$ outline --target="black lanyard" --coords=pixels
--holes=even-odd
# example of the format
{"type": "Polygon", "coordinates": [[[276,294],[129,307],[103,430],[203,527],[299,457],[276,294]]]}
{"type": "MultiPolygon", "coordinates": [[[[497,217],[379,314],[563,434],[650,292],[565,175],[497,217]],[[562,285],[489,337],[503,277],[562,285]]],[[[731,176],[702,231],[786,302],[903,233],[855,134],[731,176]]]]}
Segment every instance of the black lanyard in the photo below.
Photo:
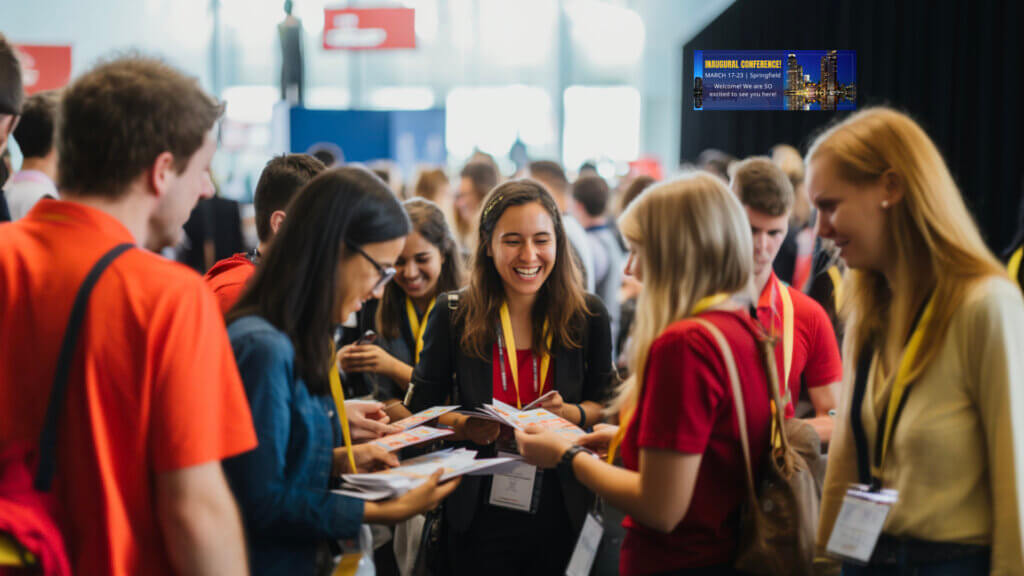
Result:
{"type": "MultiPolygon", "coordinates": [[[[871,471],[871,460],[867,447],[867,439],[862,420],[862,410],[867,387],[867,382],[875,350],[874,341],[869,339],[860,352],[856,370],[851,411],[851,419],[857,456],[858,474],[859,482],[870,486],[871,491],[879,491],[881,487],[881,478],[873,477],[871,471]]],[[[885,416],[883,412],[878,419],[873,460],[876,468],[880,468],[884,438],[885,416]]],[[[912,388],[908,387],[896,409],[890,434],[894,439],[896,428],[912,388]]],[[[907,337],[906,346],[917,327],[932,296],[928,297],[916,314],[907,337]]]]}

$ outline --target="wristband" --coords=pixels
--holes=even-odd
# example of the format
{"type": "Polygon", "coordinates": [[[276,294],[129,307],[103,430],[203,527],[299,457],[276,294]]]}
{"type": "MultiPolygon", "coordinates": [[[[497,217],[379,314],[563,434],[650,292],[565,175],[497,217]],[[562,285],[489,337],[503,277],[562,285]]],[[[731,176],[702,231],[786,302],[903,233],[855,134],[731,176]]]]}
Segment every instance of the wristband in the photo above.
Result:
{"type": "Polygon", "coordinates": [[[570,474],[574,475],[572,467],[572,461],[579,453],[588,451],[584,447],[577,445],[573,445],[564,452],[559,460],[557,467],[558,469],[567,468],[570,474]]]}
{"type": "Polygon", "coordinates": [[[586,413],[584,409],[581,404],[575,404],[580,413],[580,419],[579,426],[582,430],[586,428],[586,413]]]}

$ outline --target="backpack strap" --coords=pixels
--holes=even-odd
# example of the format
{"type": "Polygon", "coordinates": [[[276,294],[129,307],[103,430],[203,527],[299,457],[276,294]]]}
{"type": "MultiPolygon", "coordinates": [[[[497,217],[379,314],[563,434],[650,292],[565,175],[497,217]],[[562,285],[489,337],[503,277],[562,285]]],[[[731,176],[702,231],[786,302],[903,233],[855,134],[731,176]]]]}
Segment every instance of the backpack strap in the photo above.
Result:
{"type": "Polygon", "coordinates": [[[49,491],[51,486],[56,464],[56,438],[59,418],[61,414],[68,382],[71,364],[90,295],[101,275],[114,260],[126,251],[135,246],[125,242],[115,247],[102,256],[91,268],[77,292],[65,332],[57,361],[55,374],[43,427],[39,441],[39,458],[35,481],[35,489],[44,492],[49,491]]]}

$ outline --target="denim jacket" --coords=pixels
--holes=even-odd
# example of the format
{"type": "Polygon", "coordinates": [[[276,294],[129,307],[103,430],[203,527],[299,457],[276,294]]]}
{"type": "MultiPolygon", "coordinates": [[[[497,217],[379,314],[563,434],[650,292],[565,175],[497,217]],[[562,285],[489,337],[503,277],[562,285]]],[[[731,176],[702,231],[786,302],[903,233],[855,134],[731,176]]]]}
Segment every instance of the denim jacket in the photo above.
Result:
{"type": "Polygon", "coordinates": [[[363,518],[363,501],[331,493],[329,486],[334,448],[343,442],[334,404],[329,396],[312,396],[295,370],[293,345],[288,337],[260,316],[247,316],[233,322],[227,329],[248,399],[259,443],[257,449],[225,461],[224,469],[238,502],[246,529],[252,573],[295,576],[314,573],[317,551],[326,541],[356,537],[363,518]]]}

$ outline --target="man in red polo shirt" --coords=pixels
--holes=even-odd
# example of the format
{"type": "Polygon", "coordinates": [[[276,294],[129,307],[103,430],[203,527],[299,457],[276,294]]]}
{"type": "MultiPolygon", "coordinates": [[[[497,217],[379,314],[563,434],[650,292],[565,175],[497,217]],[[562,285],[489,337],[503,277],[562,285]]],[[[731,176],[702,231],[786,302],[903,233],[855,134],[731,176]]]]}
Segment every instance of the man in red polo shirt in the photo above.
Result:
{"type": "Polygon", "coordinates": [[[258,248],[253,252],[234,255],[218,262],[208,271],[204,278],[216,296],[222,313],[226,314],[239,299],[249,279],[254,273],[260,255],[264,254],[285,217],[285,208],[297,191],[327,167],[315,157],[304,154],[289,154],[272,158],[264,168],[254,192],[254,205],[257,231],[259,242],[258,248]]]}
{"type": "Polygon", "coordinates": [[[106,62],[81,76],[64,93],[59,122],[59,178],[63,201],[41,199],[22,220],[0,226],[0,448],[38,439],[49,398],[59,348],[77,290],[92,265],[111,248],[124,242],[139,245],[114,261],[95,285],[82,323],[57,434],[56,474],[53,489],[60,508],[58,518],[75,574],[248,574],[247,559],[238,510],[221,469],[220,461],[257,445],[250,412],[217,303],[197,274],[152,252],[178,242],[183,224],[200,196],[212,194],[209,166],[216,147],[213,129],[224,108],[200,89],[197,82],[157,60],[134,57],[106,62]]]}
{"type": "Polygon", "coordinates": [[[786,417],[794,417],[795,403],[800,399],[801,385],[805,386],[814,412],[809,421],[825,444],[831,439],[834,418],[829,413],[836,408],[836,397],[842,377],[841,359],[833,328],[827,314],[819,304],[801,292],[781,282],[774,273],[772,265],[786,235],[794,198],[792,186],[785,174],[768,159],[754,157],[730,166],[731,188],[743,204],[749,219],[754,243],[754,284],[760,296],[757,307],[758,320],[767,332],[779,338],[776,353],[783,396],[791,399],[786,408],[786,417]]]}

